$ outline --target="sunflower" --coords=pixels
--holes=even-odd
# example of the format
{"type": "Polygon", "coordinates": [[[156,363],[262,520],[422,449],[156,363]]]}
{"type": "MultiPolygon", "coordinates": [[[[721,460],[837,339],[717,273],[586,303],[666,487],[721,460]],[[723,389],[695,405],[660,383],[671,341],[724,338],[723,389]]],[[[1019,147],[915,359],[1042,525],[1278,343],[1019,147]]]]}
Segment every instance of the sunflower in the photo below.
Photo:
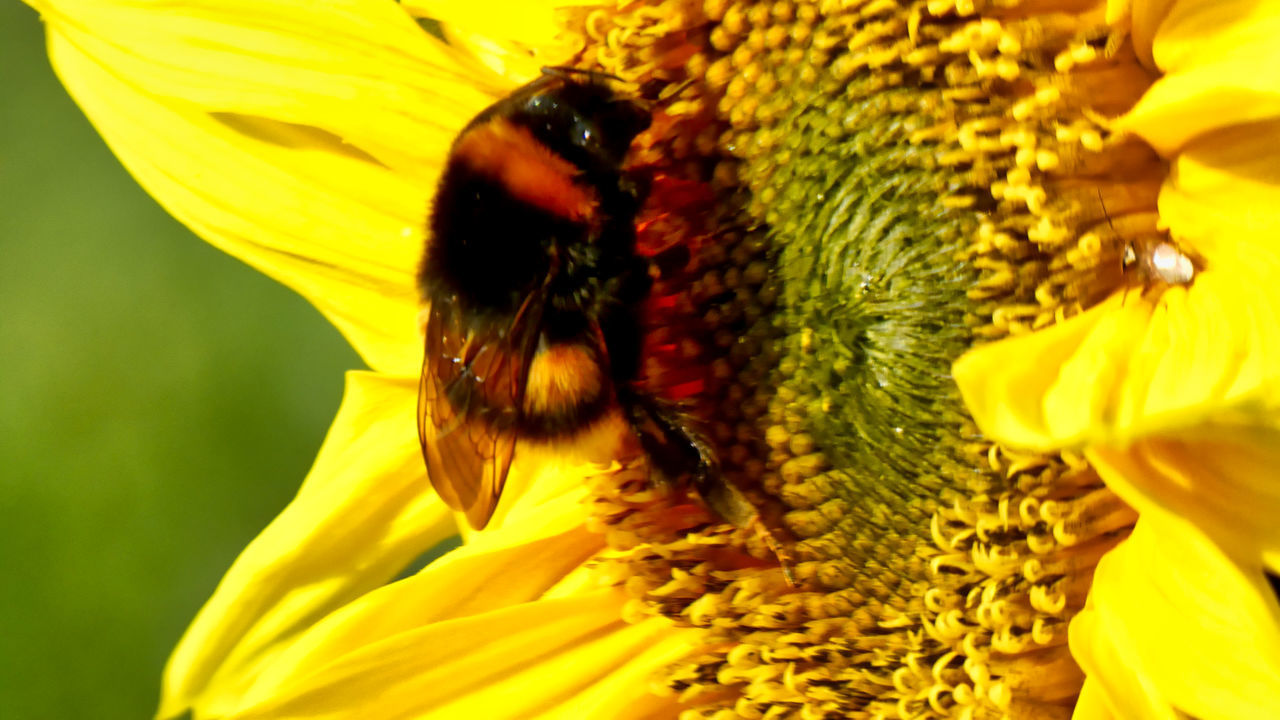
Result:
{"type": "Polygon", "coordinates": [[[1262,1],[1127,3],[1060,0],[775,2],[496,3],[472,8],[428,1],[342,0],[304,6],[279,0],[168,3],[33,0],[46,21],[57,74],[129,170],[166,208],[204,238],[303,293],[342,331],[371,369],[349,374],[342,409],[295,501],[243,552],[178,646],[166,670],[160,716],[230,717],[1133,718],[1280,717],[1280,611],[1272,585],[1280,563],[1276,301],[1280,114],[1275,43],[1280,3],[1262,1]],[[415,573],[404,569],[458,529],[425,480],[413,428],[422,348],[413,278],[432,190],[452,138],[476,112],[549,65],[572,64],[661,91],[652,127],[635,144],[633,162],[659,180],[637,226],[642,249],[686,248],[686,261],[657,283],[648,306],[644,383],[655,392],[686,398],[716,444],[727,480],[744,490],[786,542],[777,554],[759,533],[718,522],[689,494],[653,487],[625,423],[604,423],[573,444],[521,444],[491,526],[415,573]],[[1160,272],[1156,251],[1174,259],[1178,273],[1160,272]]]}

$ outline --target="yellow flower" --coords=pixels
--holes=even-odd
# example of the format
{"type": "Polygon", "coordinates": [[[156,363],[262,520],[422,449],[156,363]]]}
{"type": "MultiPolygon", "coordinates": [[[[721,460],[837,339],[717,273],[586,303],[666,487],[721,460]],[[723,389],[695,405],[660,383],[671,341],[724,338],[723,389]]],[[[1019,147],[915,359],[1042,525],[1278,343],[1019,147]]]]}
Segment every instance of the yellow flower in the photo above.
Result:
{"type": "Polygon", "coordinates": [[[373,370],[350,373],[344,405],[298,497],[238,559],[176,650],[166,671],[160,716],[233,717],[1070,717],[1268,717],[1280,714],[1280,609],[1263,571],[1277,571],[1275,334],[1277,112],[1274,38],[1280,2],[1061,3],[1057,2],[661,2],[594,5],[348,0],[303,6],[281,0],[143,3],[102,0],[32,0],[46,20],[54,69],[125,165],[167,209],[205,238],[304,294],[343,332],[373,370]],[[685,497],[650,487],[624,425],[606,423],[580,442],[548,447],[522,443],[491,526],[416,574],[396,576],[457,528],[425,480],[413,428],[422,347],[413,278],[432,189],[451,139],[472,115],[547,64],[590,66],[667,90],[635,161],[716,198],[714,209],[655,194],[640,240],[685,243],[692,260],[677,282],[659,285],[648,381],[660,389],[693,383],[727,474],[792,534],[797,587],[789,587],[760,537],[711,520],[685,497]],[[1197,263],[1191,282],[1156,283],[1120,261],[1164,237],[1197,263]]]}

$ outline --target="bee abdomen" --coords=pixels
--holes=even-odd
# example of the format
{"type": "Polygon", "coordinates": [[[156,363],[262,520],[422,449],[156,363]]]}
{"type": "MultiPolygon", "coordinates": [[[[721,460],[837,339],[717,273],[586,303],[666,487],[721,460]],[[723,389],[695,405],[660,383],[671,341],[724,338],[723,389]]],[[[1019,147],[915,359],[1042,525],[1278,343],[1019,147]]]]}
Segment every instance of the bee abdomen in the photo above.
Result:
{"type": "Polygon", "coordinates": [[[612,390],[608,374],[597,349],[587,343],[553,343],[538,350],[531,361],[521,409],[520,434],[531,439],[552,439],[575,434],[600,418],[612,404],[612,390]]]}

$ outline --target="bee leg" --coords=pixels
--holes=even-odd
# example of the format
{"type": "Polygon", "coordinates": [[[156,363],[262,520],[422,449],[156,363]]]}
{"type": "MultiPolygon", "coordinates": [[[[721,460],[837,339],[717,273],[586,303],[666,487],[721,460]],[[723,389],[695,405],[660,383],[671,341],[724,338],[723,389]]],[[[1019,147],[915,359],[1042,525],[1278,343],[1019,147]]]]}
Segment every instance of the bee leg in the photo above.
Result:
{"type": "Polygon", "coordinates": [[[737,527],[753,529],[778,561],[788,585],[793,588],[797,586],[792,567],[794,563],[792,555],[775,533],[763,520],[758,509],[735,484],[718,475],[718,465],[716,475],[697,473],[693,475],[692,482],[710,509],[721,518],[737,527]]]}
{"type": "Polygon", "coordinates": [[[721,519],[739,528],[752,528],[777,558],[789,587],[796,587],[791,554],[761,517],[758,509],[735,484],[729,481],[721,474],[719,464],[707,441],[684,421],[679,410],[656,399],[634,392],[628,392],[623,400],[644,449],[654,467],[669,481],[685,478],[697,491],[708,508],[721,519]]]}
{"type": "Polygon", "coordinates": [[[619,389],[619,401],[625,410],[651,465],[658,473],[662,481],[669,483],[681,481],[689,475],[718,473],[718,463],[706,442],[681,423],[677,412],[672,408],[665,408],[660,401],[636,391],[619,389]]]}
{"type": "Polygon", "coordinates": [[[794,559],[791,553],[779,540],[773,530],[766,525],[757,512],[751,520],[751,525],[756,532],[778,561],[786,582],[790,588],[798,587],[796,579],[793,571],[794,559]]]}

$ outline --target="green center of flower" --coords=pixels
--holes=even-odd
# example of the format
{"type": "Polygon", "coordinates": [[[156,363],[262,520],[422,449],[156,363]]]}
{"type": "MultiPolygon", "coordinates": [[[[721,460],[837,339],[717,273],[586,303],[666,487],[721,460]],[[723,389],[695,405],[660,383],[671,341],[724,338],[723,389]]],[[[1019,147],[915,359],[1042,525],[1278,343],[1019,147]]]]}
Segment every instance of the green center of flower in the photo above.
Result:
{"type": "Polygon", "coordinates": [[[896,90],[858,99],[858,87],[852,85],[806,103],[803,109],[779,123],[794,129],[786,143],[795,160],[778,167],[767,154],[751,159],[743,172],[751,175],[758,165],[772,166],[760,194],[776,198],[765,209],[779,253],[776,270],[782,287],[781,325],[790,329],[779,374],[781,385],[795,393],[794,406],[804,409],[805,429],[837,466],[857,469],[858,484],[887,484],[910,495],[920,476],[935,474],[947,448],[954,447],[963,408],[947,368],[972,343],[966,319],[974,310],[966,293],[977,280],[977,270],[957,260],[977,224],[972,212],[949,207],[939,200],[956,191],[936,166],[934,146],[910,144],[911,133],[935,121],[911,105],[919,104],[919,90],[896,90]]]}

